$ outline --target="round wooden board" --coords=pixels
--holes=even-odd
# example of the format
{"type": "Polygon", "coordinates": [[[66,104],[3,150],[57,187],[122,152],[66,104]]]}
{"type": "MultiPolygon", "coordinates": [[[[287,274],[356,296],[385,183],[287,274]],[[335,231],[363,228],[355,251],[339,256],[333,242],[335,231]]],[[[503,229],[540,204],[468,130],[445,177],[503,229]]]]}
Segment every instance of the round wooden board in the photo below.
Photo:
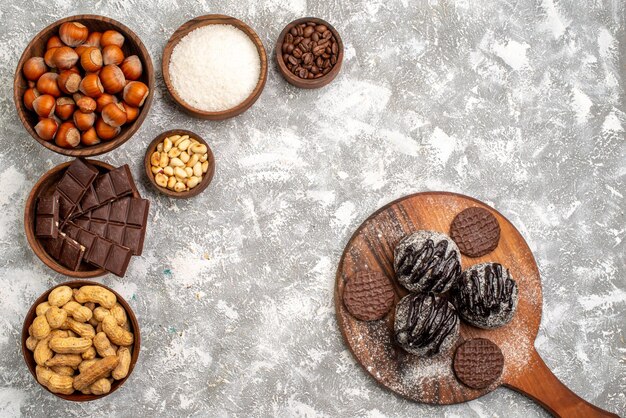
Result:
{"type": "Polygon", "coordinates": [[[339,326],[349,348],[362,367],[381,384],[400,395],[415,401],[433,404],[452,404],[468,401],[486,394],[505,382],[515,380],[534,357],[534,342],[541,320],[542,298],[539,272],[531,251],[522,236],[508,220],[492,208],[477,200],[461,195],[443,192],[427,192],[409,196],[388,204],[368,218],[355,232],[343,253],[336,276],[335,303],[339,326]],[[343,290],[346,279],[361,270],[374,270],[383,272],[393,282],[396,293],[396,303],[408,292],[396,282],[393,267],[393,251],[397,243],[405,236],[419,230],[434,230],[448,235],[450,225],[456,214],[469,207],[482,207],[494,214],[500,224],[501,234],[499,245],[493,252],[478,258],[462,257],[462,269],[483,262],[497,262],[508,268],[517,282],[519,290],[519,303],[513,320],[505,326],[494,330],[483,330],[462,323],[459,343],[468,338],[477,337],[488,338],[500,347],[505,357],[504,371],[500,379],[484,390],[470,389],[457,380],[452,369],[453,352],[428,359],[409,354],[391,342],[395,307],[383,320],[366,322],[360,321],[351,316],[343,304],[343,290]]]}

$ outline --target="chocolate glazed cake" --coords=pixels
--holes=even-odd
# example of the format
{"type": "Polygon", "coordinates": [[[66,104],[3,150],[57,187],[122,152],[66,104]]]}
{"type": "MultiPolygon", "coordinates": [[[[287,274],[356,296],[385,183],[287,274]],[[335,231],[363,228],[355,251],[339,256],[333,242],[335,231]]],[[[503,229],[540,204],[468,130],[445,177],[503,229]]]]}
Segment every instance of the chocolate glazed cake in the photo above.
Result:
{"type": "Polygon", "coordinates": [[[431,293],[421,293],[417,294],[410,294],[401,299],[396,308],[394,332],[396,342],[407,352],[421,356],[429,357],[450,351],[459,337],[460,327],[460,322],[455,309],[448,301],[431,293]]]}
{"type": "Polygon", "coordinates": [[[398,282],[411,292],[432,292],[436,294],[444,293],[456,284],[461,274],[461,264],[460,251],[454,242],[447,236],[438,232],[422,230],[414,233],[402,239],[395,249],[394,254],[394,267],[398,282]]]}
{"type": "Polygon", "coordinates": [[[456,294],[456,306],[462,318],[469,323],[477,327],[488,329],[497,328],[510,322],[514,315],[518,299],[518,292],[517,285],[511,276],[508,270],[498,263],[484,263],[472,266],[463,272],[456,294]]]}

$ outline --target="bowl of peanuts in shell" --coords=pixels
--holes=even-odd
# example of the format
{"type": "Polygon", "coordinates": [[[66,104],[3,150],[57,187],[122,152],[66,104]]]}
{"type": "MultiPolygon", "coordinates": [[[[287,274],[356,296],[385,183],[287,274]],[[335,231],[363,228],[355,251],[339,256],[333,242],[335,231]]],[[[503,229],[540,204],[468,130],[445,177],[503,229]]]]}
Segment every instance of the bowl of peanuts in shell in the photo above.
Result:
{"type": "Polygon", "coordinates": [[[132,372],[140,351],[140,334],[138,322],[131,308],[121,296],[111,289],[98,283],[80,280],[67,282],[49,289],[37,299],[26,315],[22,332],[22,350],[25,361],[31,373],[41,386],[55,395],[66,400],[81,402],[95,400],[114,392],[125,382],[132,372]]]}

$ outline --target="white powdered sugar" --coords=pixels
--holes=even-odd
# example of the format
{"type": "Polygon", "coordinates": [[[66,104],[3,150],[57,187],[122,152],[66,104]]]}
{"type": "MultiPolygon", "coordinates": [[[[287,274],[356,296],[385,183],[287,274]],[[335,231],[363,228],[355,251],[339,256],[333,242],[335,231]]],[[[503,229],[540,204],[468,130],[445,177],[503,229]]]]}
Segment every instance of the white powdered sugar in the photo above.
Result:
{"type": "Polygon", "coordinates": [[[261,64],[259,54],[253,41],[241,30],[231,25],[211,24],[194,30],[181,39],[172,52],[169,67],[171,82],[174,89],[185,102],[197,109],[211,112],[228,110],[242,103],[252,94],[260,78],[261,64]]]}

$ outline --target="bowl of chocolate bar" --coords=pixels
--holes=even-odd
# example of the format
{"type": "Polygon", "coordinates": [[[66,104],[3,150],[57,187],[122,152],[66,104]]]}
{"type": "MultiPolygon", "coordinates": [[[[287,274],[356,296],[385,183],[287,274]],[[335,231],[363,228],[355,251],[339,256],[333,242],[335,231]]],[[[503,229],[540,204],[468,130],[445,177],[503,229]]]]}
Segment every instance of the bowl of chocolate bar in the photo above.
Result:
{"type": "Polygon", "coordinates": [[[95,277],[111,273],[123,278],[133,255],[141,255],[145,236],[149,209],[149,201],[140,197],[128,165],[114,167],[104,162],[95,160],[76,159],[56,166],[43,175],[32,189],[25,206],[24,223],[27,240],[36,255],[49,267],[57,272],[70,277],[85,278],[95,277]]]}

